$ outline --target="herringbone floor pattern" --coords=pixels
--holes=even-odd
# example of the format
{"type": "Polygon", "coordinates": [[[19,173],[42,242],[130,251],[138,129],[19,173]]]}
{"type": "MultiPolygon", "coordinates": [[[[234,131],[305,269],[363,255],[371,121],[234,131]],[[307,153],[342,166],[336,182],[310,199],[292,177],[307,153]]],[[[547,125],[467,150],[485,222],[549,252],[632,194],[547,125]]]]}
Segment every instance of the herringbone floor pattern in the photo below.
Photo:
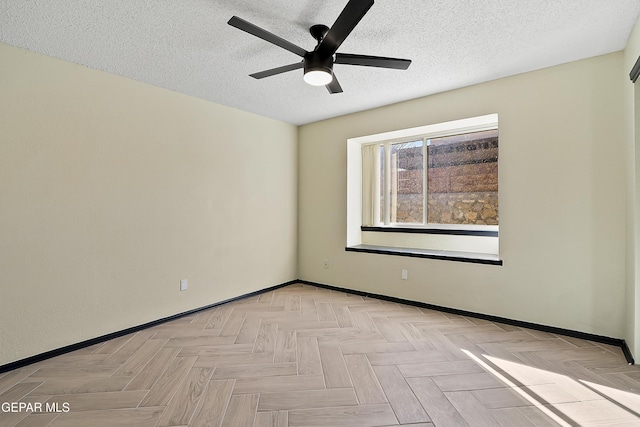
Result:
{"type": "Polygon", "coordinates": [[[0,425],[5,426],[292,426],[490,426],[538,426],[577,425],[640,426],[640,368],[629,366],[618,348],[586,341],[302,285],[294,285],[221,306],[49,360],[0,375],[0,402],[21,402],[69,408],[69,412],[0,412],[0,425]]]}

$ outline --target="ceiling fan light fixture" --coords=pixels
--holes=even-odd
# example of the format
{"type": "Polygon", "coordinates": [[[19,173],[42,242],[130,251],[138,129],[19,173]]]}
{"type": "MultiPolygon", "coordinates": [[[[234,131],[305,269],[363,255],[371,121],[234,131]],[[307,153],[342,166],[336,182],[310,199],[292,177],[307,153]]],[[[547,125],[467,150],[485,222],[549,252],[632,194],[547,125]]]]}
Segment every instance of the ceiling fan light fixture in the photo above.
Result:
{"type": "Polygon", "coordinates": [[[304,58],[304,81],[309,84],[315,86],[327,86],[333,79],[333,56],[323,57],[314,51],[306,54],[304,58]]]}
{"type": "Polygon", "coordinates": [[[308,84],[314,86],[324,86],[328,84],[333,80],[333,76],[331,72],[325,69],[315,69],[313,70],[305,70],[304,81],[308,84]]]}

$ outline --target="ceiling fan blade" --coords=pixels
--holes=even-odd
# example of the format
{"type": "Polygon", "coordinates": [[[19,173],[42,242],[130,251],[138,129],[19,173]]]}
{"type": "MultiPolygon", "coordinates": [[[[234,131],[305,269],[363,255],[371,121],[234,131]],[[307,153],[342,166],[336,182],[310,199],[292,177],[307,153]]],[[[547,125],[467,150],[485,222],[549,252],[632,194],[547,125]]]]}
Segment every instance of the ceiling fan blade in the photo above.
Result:
{"type": "Polygon", "coordinates": [[[352,54],[336,53],[334,64],[342,64],[364,66],[368,66],[385,68],[405,70],[410,66],[412,60],[395,58],[352,54]]]}
{"type": "Polygon", "coordinates": [[[339,83],[334,73],[332,81],[328,84],[326,86],[330,94],[341,93],[343,92],[342,88],[339,83]]]}
{"type": "Polygon", "coordinates": [[[236,16],[233,16],[228,22],[228,24],[280,47],[302,57],[307,53],[304,49],[286,40],[236,16]]]}
{"type": "Polygon", "coordinates": [[[275,68],[259,72],[249,75],[256,79],[260,79],[298,69],[303,68],[305,62],[300,62],[296,63],[275,68]]]}
{"type": "Polygon", "coordinates": [[[342,43],[364,16],[374,3],[374,0],[349,0],[349,1],[333,25],[317,47],[317,51],[322,56],[330,56],[334,54],[342,43]]]}

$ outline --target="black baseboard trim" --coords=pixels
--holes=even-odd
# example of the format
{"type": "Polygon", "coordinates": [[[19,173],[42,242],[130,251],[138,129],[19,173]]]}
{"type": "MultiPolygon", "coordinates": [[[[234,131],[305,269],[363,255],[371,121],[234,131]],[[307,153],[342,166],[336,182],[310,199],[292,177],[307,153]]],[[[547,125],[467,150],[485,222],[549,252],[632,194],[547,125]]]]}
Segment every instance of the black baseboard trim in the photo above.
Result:
{"type": "Polygon", "coordinates": [[[156,320],[140,325],[121,330],[56,349],[39,354],[0,366],[0,374],[64,354],[109,340],[133,333],[174,320],[205,310],[231,302],[268,292],[296,283],[301,283],[297,280],[293,280],[288,282],[280,284],[267,288],[242,295],[201,307],[156,320]]]}
{"type": "Polygon", "coordinates": [[[627,362],[631,365],[635,364],[634,359],[624,339],[608,337],[556,327],[500,317],[486,314],[472,312],[464,310],[425,303],[389,296],[344,288],[303,280],[298,280],[297,283],[301,283],[322,288],[393,302],[398,303],[469,317],[521,327],[576,338],[587,340],[619,347],[621,348],[627,362]]]}
{"type": "Polygon", "coordinates": [[[625,340],[576,331],[490,315],[478,313],[399,298],[395,297],[338,287],[304,280],[293,280],[287,282],[194,309],[156,320],[147,323],[111,333],[56,349],[39,354],[0,366],[0,374],[23,367],[96,344],[136,332],[174,320],[205,310],[231,302],[258,295],[297,283],[373,298],[454,314],[486,320],[561,335],[597,342],[620,347],[627,361],[631,365],[636,364],[625,340]]]}
{"type": "Polygon", "coordinates": [[[622,342],[620,346],[626,359],[629,364],[630,365],[634,365],[635,363],[633,356],[625,340],[621,340],[622,342]]]}

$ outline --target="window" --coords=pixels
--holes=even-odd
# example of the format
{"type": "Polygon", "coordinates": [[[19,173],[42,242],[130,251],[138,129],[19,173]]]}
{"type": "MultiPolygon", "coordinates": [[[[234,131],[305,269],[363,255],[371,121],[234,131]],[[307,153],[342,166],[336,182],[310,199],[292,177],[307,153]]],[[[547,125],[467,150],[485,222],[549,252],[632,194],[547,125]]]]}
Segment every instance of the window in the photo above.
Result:
{"type": "Polygon", "coordinates": [[[347,247],[362,245],[463,253],[498,255],[499,206],[498,201],[498,159],[499,139],[497,114],[490,115],[350,139],[348,143],[348,190],[347,247]]]}
{"type": "Polygon", "coordinates": [[[363,191],[374,191],[380,195],[363,199],[363,225],[370,226],[448,224],[498,225],[498,129],[471,132],[435,137],[424,136],[401,142],[390,141],[363,145],[363,191]],[[364,162],[375,162],[365,167],[364,162]]]}

